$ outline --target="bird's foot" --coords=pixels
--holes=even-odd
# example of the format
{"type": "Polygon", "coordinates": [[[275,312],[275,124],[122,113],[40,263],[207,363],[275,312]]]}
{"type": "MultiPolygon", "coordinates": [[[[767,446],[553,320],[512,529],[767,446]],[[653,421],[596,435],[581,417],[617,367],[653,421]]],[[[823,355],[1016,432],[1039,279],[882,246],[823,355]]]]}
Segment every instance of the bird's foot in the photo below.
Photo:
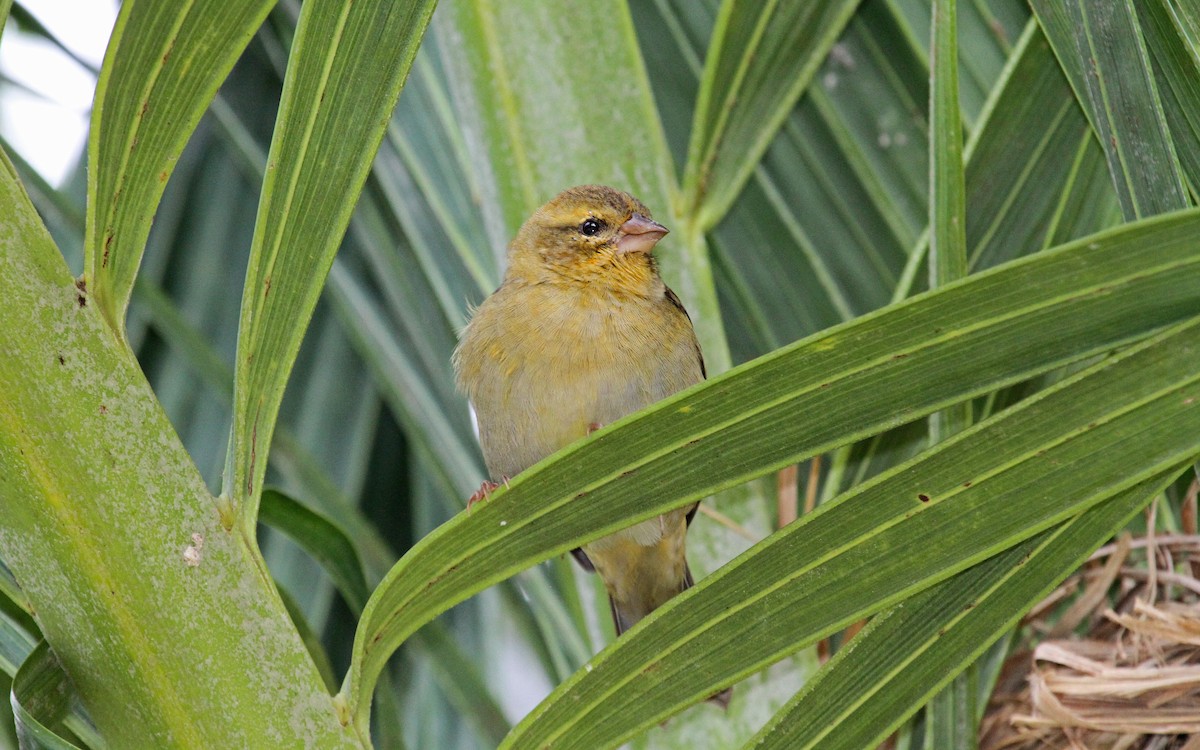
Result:
{"type": "Polygon", "coordinates": [[[505,476],[501,476],[501,482],[498,483],[490,480],[485,480],[475,492],[468,498],[467,505],[468,512],[476,504],[489,498],[490,494],[496,490],[502,485],[507,489],[509,485],[509,477],[505,476]]]}
{"type": "Polygon", "coordinates": [[[597,422],[590,422],[587,428],[587,436],[598,430],[605,426],[597,422]]]}

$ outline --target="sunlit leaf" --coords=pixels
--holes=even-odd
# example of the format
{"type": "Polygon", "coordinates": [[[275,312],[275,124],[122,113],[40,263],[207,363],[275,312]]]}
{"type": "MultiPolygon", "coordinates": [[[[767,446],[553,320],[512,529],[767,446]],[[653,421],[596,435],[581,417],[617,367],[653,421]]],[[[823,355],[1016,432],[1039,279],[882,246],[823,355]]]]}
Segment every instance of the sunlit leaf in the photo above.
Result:
{"type": "Polygon", "coordinates": [[[113,330],[123,335],[125,313],[158,201],[185,144],[216,91],[274,3],[267,0],[249,0],[227,7],[219,0],[197,0],[187,3],[164,3],[153,0],[132,0],[122,3],[97,86],[88,151],[90,166],[85,246],[85,275],[97,303],[113,330]]]}

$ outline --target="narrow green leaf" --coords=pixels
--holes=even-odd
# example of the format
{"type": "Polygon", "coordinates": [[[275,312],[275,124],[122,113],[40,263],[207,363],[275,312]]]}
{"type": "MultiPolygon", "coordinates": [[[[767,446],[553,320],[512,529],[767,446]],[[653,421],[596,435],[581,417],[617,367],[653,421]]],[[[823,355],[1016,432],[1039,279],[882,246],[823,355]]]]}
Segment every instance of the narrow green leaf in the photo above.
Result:
{"type": "MultiPolygon", "coordinates": [[[[822,76],[823,86],[810,91],[831,126],[842,132],[841,141],[855,144],[850,166],[861,175],[892,231],[909,248],[928,225],[928,180],[929,176],[928,133],[929,70],[924,45],[929,36],[914,37],[890,2],[864,3],[840,41],[840,52],[822,76]]],[[[920,13],[928,24],[929,3],[923,3],[920,13]]]]}
{"type": "Polygon", "coordinates": [[[88,192],[85,246],[85,278],[98,305],[112,329],[124,337],[125,314],[151,223],[166,184],[187,140],[219,87],[274,3],[269,0],[248,0],[228,6],[221,0],[197,0],[165,3],[154,0],[132,0],[122,3],[97,85],[88,150],[88,192]]]}
{"type": "Polygon", "coordinates": [[[1062,195],[1051,219],[1042,247],[1052,247],[1117,224],[1122,220],[1118,198],[1108,171],[1103,152],[1088,128],[1075,153],[1075,157],[1062,195]]]}
{"type": "Polygon", "coordinates": [[[54,729],[61,723],[67,712],[71,691],[67,676],[46,642],[42,641],[30,654],[17,672],[13,679],[12,704],[22,750],[78,750],[78,746],[60,736],[54,729]]]}
{"type": "Polygon", "coordinates": [[[359,625],[352,665],[342,690],[363,727],[375,678],[387,658],[406,637],[442,610],[531,564],[628,525],[812,455],[926,415],[935,410],[1115,345],[1200,311],[1200,250],[1193,240],[1200,226],[1200,212],[1192,211],[1131,225],[988,271],[795,344],[686,391],[571,446],[518,477],[470,514],[457,516],[415,545],[374,592],[359,625]],[[706,472],[688,472],[699,464],[706,472]]]}
{"type": "Polygon", "coordinates": [[[1168,125],[1166,121],[1133,0],[1094,3],[1083,0],[1031,0],[1031,4],[1105,152],[1125,218],[1144,217],[1190,205],[1168,125]]]}
{"type": "Polygon", "coordinates": [[[977,691],[976,703],[979,713],[975,719],[978,727],[986,715],[987,707],[994,692],[1016,639],[1017,632],[1015,628],[1008,628],[1001,637],[986,650],[984,654],[976,659],[969,668],[976,672],[975,686],[977,691]]]}
{"type": "Polygon", "coordinates": [[[24,610],[13,606],[12,600],[0,597],[0,603],[10,602],[0,607],[0,671],[10,675],[14,674],[40,640],[40,634],[30,619],[24,616],[24,610]]]}
{"type": "MultiPolygon", "coordinates": [[[[471,294],[457,294],[451,299],[445,299],[439,289],[438,297],[449,311],[459,314],[462,297],[478,299],[498,282],[497,255],[488,251],[488,237],[484,222],[475,204],[471,161],[466,138],[456,118],[445,70],[437,63],[441,58],[437,34],[429,34],[414,62],[414,75],[407,86],[409,90],[388,131],[388,138],[406,168],[398,171],[411,176],[412,184],[396,195],[395,207],[426,268],[446,268],[444,285],[452,289],[471,289],[471,294]],[[455,251],[451,258],[438,258],[437,248],[449,244],[455,251]]],[[[393,176],[390,170],[376,169],[382,181],[393,176]]]]}
{"type": "MultiPolygon", "coordinates": [[[[934,0],[932,7],[931,36],[930,156],[929,289],[936,289],[962,278],[968,273],[966,226],[967,221],[959,77],[958,0],[934,0]]],[[[968,717],[975,712],[967,697],[971,692],[961,678],[935,696],[926,708],[926,750],[944,747],[971,750],[976,746],[974,724],[968,717]]],[[[967,401],[929,415],[929,444],[933,445],[965,429],[973,422],[972,403],[967,401]]]]}
{"type": "Polygon", "coordinates": [[[1166,118],[1182,168],[1194,191],[1200,183],[1200,3],[1195,0],[1152,0],[1135,4],[1151,57],[1166,118]]]}
{"type": "Polygon", "coordinates": [[[1125,351],[945,442],[790,525],[659,609],[561,685],[509,735],[503,748],[610,748],[685,707],[838,629],[901,600],[1145,480],[1194,459],[1200,451],[1200,320],[1200,316],[1146,343],[1125,351]],[[913,539],[936,540],[936,544],[912,544],[913,539]]]}
{"type": "Polygon", "coordinates": [[[931,141],[930,154],[930,288],[935,289],[962,278],[967,275],[965,201],[963,161],[963,140],[959,99],[958,66],[957,3],[953,0],[934,0],[931,44],[932,82],[930,102],[931,141]]]}
{"type": "MultiPolygon", "coordinates": [[[[930,289],[936,289],[965,277],[967,272],[966,229],[966,205],[961,116],[959,102],[957,8],[957,0],[933,0],[931,53],[932,81],[930,104],[931,139],[930,154],[930,232],[929,249],[930,289]]],[[[931,442],[936,442],[960,431],[971,423],[971,405],[967,402],[931,415],[929,422],[931,442]]]]}
{"type": "Polygon", "coordinates": [[[467,657],[449,632],[434,621],[415,633],[412,640],[415,647],[429,655],[428,665],[440,685],[459,712],[476,730],[482,740],[490,747],[498,745],[511,728],[511,724],[504,716],[487,686],[481,678],[478,666],[467,657]]]}
{"type": "Polygon", "coordinates": [[[262,522],[288,535],[319,563],[335,584],[353,611],[359,612],[366,602],[369,594],[361,562],[353,544],[342,530],[330,520],[303,505],[279,490],[269,488],[263,492],[260,518],[262,522]]]}
{"type": "MultiPolygon", "coordinates": [[[[966,149],[967,235],[971,269],[977,270],[1078,237],[1076,233],[1049,240],[1063,202],[1077,187],[1072,175],[1089,166],[1078,163],[1081,158],[1104,161],[1096,146],[1081,151],[1080,143],[1094,141],[1089,127],[1039,25],[1032,19],[1015,45],[1013,56],[1001,79],[1002,87],[986,107],[966,149]]],[[[1102,225],[1096,223],[1082,234],[1098,231],[1102,225]]]]}
{"type": "MultiPolygon", "coordinates": [[[[1021,27],[1025,20],[1023,16],[1024,3],[1007,1],[989,4],[994,8],[1003,8],[1005,20],[1001,22],[981,7],[984,0],[957,3],[961,42],[959,46],[959,66],[962,72],[960,98],[965,126],[969,129],[974,127],[976,115],[985,102],[994,80],[1007,59],[1011,41],[1019,36],[1021,27]]],[[[932,39],[930,0],[885,0],[910,43],[922,53],[928,53],[929,69],[933,67],[934,52],[924,44],[932,39]]]]}
{"type": "Polygon", "coordinates": [[[82,271],[82,247],[81,242],[84,211],[82,204],[68,200],[63,193],[52,186],[0,136],[0,146],[11,160],[15,171],[54,240],[72,271],[82,271]]]}
{"type": "Polygon", "coordinates": [[[926,708],[926,721],[925,746],[926,750],[941,750],[941,748],[955,748],[955,750],[971,750],[978,747],[972,686],[964,679],[967,675],[963,674],[945,686],[942,691],[935,695],[926,708]]]}
{"type": "MultiPolygon", "coordinates": [[[[0,596],[0,672],[13,677],[23,665],[28,666],[31,672],[35,669],[35,662],[29,660],[31,654],[38,645],[44,643],[36,626],[18,610],[18,617],[14,618],[5,605],[5,599],[0,596]]],[[[87,746],[93,750],[105,750],[107,744],[91,723],[83,714],[77,701],[69,702],[61,718],[62,724],[87,746]]],[[[8,719],[11,723],[16,718],[14,703],[20,700],[15,696],[10,696],[8,719]]],[[[52,681],[58,679],[58,675],[47,675],[52,681]]],[[[38,710],[29,712],[40,717],[38,710]]],[[[9,729],[15,731],[15,727],[10,723],[9,729]]],[[[0,713],[0,721],[5,715],[0,713]]],[[[0,683],[0,692],[4,688],[0,683]]],[[[1,742],[5,735],[0,735],[1,742]]]]}
{"type": "Polygon", "coordinates": [[[392,329],[380,310],[368,298],[362,283],[355,279],[347,269],[336,265],[330,277],[330,290],[341,315],[348,321],[347,332],[358,348],[395,413],[418,439],[414,449],[429,455],[431,465],[442,473],[441,479],[450,492],[465,498],[475,488],[482,477],[482,467],[477,449],[455,430],[438,408],[439,401],[431,392],[406,351],[395,341],[392,329]]]}
{"type": "Polygon", "coordinates": [[[729,209],[858,5],[858,0],[725,0],[718,15],[702,75],[684,180],[683,211],[703,233],[717,224],[729,209]]]}
{"type": "Polygon", "coordinates": [[[433,9],[433,0],[401,4],[377,0],[346,3],[336,0],[305,2],[292,50],[260,204],[243,299],[235,379],[234,421],[227,468],[228,492],[236,507],[243,533],[252,536],[267,463],[266,459],[284,389],[299,347],[364,180],[433,9]]]}
{"type": "MultiPolygon", "coordinates": [[[[1053,529],[1047,530],[931,587],[875,617],[793,700],[764,727],[748,748],[802,750],[811,748],[856,750],[877,745],[951,677],[985,651],[991,641],[1011,629],[1025,613],[1129,520],[1164,483],[1172,480],[1179,470],[1173,469],[1163,475],[1153,477],[1053,529]]],[[[954,742],[940,747],[959,747],[954,742]]]]}

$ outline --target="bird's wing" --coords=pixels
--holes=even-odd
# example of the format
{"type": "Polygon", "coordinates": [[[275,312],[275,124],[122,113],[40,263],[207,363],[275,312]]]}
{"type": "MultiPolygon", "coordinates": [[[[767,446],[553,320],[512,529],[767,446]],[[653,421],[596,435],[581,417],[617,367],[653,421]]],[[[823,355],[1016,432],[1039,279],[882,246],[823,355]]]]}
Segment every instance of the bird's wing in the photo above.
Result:
{"type": "MultiPolygon", "coordinates": [[[[665,295],[668,301],[683,314],[691,327],[691,321],[690,316],[678,296],[668,287],[664,287],[665,291],[665,295]]],[[[702,379],[706,379],[707,377],[703,355],[698,342],[693,334],[693,345],[700,367],[702,379]]]]}

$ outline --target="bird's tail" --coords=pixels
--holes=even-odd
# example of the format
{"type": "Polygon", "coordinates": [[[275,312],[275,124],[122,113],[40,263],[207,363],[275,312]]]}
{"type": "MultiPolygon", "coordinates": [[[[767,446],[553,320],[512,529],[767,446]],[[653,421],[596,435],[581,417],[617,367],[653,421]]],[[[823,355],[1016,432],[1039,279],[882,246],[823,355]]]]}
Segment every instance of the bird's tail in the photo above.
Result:
{"type": "MultiPolygon", "coordinates": [[[[618,637],[642,619],[663,602],[659,602],[650,607],[640,606],[635,602],[618,602],[610,590],[609,597],[610,609],[613,619],[616,632],[618,637]]],[[[727,709],[732,696],[732,687],[710,696],[707,700],[719,706],[723,709],[727,709]]],[[[674,593],[681,593],[694,585],[694,579],[685,562],[684,571],[679,590],[674,593]]]]}
{"type": "MultiPolygon", "coordinates": [[[[616,634],[620,636],[665,601],[651,601],[630,599],[623,601],[619,601],[610,588],[609,593],[610,609],[614,623],[616,634]]],[[[685,561],[683,575],[678,590],[671,592],[670,597],[694,586],[694,579],[685,561]]]]}

